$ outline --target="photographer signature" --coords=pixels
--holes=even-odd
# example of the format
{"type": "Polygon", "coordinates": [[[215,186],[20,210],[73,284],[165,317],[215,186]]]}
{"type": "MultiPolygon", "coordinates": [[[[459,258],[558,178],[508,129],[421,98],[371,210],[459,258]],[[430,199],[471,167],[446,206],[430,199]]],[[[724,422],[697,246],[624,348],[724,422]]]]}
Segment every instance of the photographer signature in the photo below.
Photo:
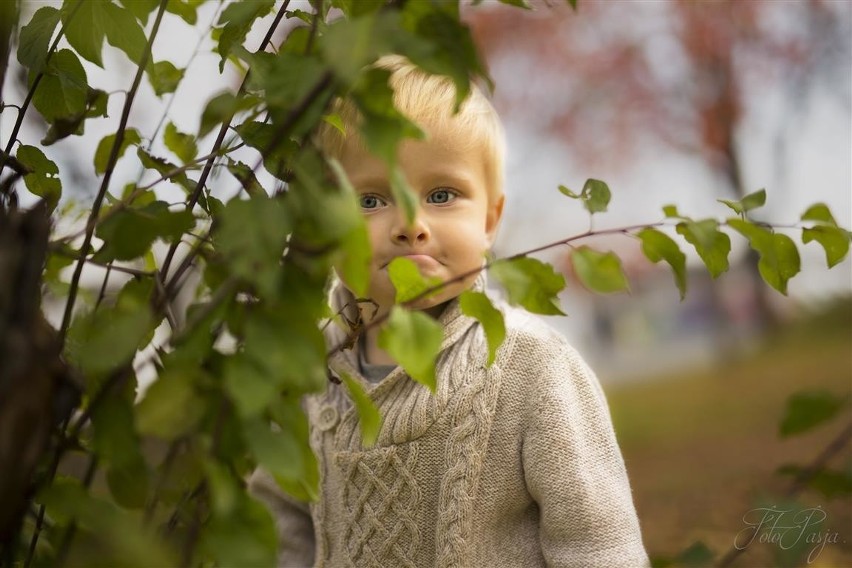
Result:
{"type": "Polygon", "coordinates": [[[828,543],[835,544],[839,542],[839,533],[826,530],[821,530],[820,526],[827,517],[826,512],[820,507],[797,510],[791,509],[781,509],[774,507],[753,508],[744,515],[743,520],[747,526],[737,534],[733,546],[742,551],[754,542],[774,544],[785,550],[792,548],[801,542],[814,545],[807,557],[808,565],[817,558],[828,543]]]}

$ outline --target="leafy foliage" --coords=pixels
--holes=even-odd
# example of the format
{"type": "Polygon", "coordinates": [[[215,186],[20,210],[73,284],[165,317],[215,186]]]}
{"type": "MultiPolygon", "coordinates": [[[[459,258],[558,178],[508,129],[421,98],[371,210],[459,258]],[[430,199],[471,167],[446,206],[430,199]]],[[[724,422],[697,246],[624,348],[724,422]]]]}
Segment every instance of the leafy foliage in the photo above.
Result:
{"type": "MultiPolygon", "coordinates": [[[[229,64],[246,76],[241,88],[225,90],[198,105],[197,131],[182,132],[164,101],[163,128],[152,130],[132,112],[140,84],[162,97],[179,89],[188,70],[150,57],[163,19],[195,25],[203,0],[66,0],[60,8],[41,6],[20,30],[16,52],[30,90],[0,163],[22,177],[24,186],[62,216],[63,164],[50,159],[43,148],[84,132],[89,120],[109,121],[109,130],[85,161],[101,181],[88,216],[75,234],[56,233],[44,269],[45,289],[60,294],[68,307],[57,332],[63,355],[79,376],[83,394],[70,423],[52,425],[53,438],[31,492],[47,516],[12,528],[20,536],[0,557],[43,564],[192,565],[273,565],[276,557],[276,529],[268,512],[246,493],[244,479],[256,466],[266,467],[283,491],[304,502],[318,497],[320,473],[308,441],[308,423],[300,399],[325,388],[327,352],[341,346],[327,345],[317,322],[330,316],[325,295],[334,270],[360,298],[368,293],[371,259],[368,230],[343,169],[315,145],[313,135],[321,122],[344,128],[331,103],[337,97],[348,96],[361,116],[357,131],[368,149],[389,164],[392,194],[411,220],[417,206],[395,154],[400,141],[424,137],[421,129],[394,106],[388,71],[372,65],[384,54],[402,54],[428,72],[446,75],[456,84],[458,106],[476,79],[490,83],[456,3],[337,0],[313,5],[312,14],[272,0],[225,3],[209,34],[220,70],[229,64]],[[136,71],[118,98],[90,82],[92,64],[112,73],[116,58],[104,56],[105,43],[119,51],[118,63],[136,71]],[[52,472],[71,448],[90,460],[92,474],[76,479],[52,472]],[[18,136],[30,105],[42,116],[44,134],[40,143],[18,136]],[[113,181],[119,158],[156,181],[113,181]],[[269,45],[281,19],[301,20],[275,49],[269,45]],[[93,274],[103,275],[96,294],[80,287],[93,274]],[[247,46],[251,31],[267,26],[260,46],[247,46]],[[213,191],[214,181],[231,182],[238,194],[213,191]],[[122,112],[107,115],[120,99],[122,112]],[[142,370],[154,376],[141,385],[142,370]],[[328,17],[333,6],[343,17],[328,17]]],[[[746,237],[761,256],[761,276],[781,293],[800,267],[794,240],[746,216],[766,200],[763,190],[726,204],[742,217],[723,221],[682,217],[674,206],[666,207],[667,222],[601,232],[635,235],[647,259],[669,264],[682,298],[686,291],[686,257],[677,240],[656,227],[667,223],[693,247],[715,278],[727,269],[730,241],[725,225],[746,237]]],[[[399,303],[379,325],[378,343],[414,380],[435,391],[435,366],[444,336],[440,325],[428,315],[404,306],[448,284],[421,276],[413,261],[396,258],[387,269],[399,303]]],[[[558,299],[566,278],[548,263],[521,254],[486,265],[510,303],[542,315],[562,315],[558,299]]],[[[602,294],[629,289],[618,255],[581,245],[571,255],[572,270],[586,287],[602,294]]],[[[848,255],[849,232],[838,226],[826,205],[816,204],[801,216],[802,243],[819,242],[831,267],[848,255]]],[[[469,290],[460,294],[461,311],[481,323],[491,366],[506,335],[503,313],[485,293],[469,290]]],[[[791,403],[783,432],[797,433],[837,413],[839,402],[814,396],[791,403]]],[[[358,413],[364,447],[375,444],[382,419],[361,383],[345,375],[342,379],[358,413]]],[[[579,200],[590,216],[607,211],[612,195],[606,182],[589,178],[578,194],[560,185],[565,196],[579,200]]],[[[15,188],[14,176],[3,180],[0,206],[15,188]]],[[[555,247],[595,234],[591,231],[542,248],[555,247]]]]}
{"type": "Polygon", "coordinates": [[[841,397],[826,391],[805,391],[792,395],[788,401],[784,417],[780,425],[780,435],[784,437],[802,433],[811,429],[833,418],[837,413],[849,404],[849,396],[841,397]]]}

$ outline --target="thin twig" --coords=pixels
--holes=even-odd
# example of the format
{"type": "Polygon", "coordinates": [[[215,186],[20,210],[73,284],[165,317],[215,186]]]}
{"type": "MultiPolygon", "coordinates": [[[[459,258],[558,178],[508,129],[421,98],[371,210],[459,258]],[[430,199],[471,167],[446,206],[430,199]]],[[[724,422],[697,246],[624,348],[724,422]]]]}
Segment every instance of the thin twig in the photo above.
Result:
{"type": "Polygon", "coordinates": [[[103,201],[108,190],[110,181],[121,149],[132,105],[146,67],[151,55],[151,48],[159,28],[169,0],[161,0],[158,12],[135,75],[132,85],[125,102],[119,125],[109,157],[102,182],[92,207],[86,232],[77,263],[71,281],[67,300],[61,326],[59,331],[60,345],[64,343],[76,299],[79,281],[94,231],[94,227],[103,201]]]}
{"type": "MultiPolygon", "coordinates": [[[[489,268],[496,263],[515,260],[539,252],[564,245],[569,245],[575,241],[594,236],[613,234],[625,234],[639,229],[663,226],[666,222],[648,223],[595,231],[589,231],[527,250],[502,259],[496,259],[485,263],[480,267],[465,272],[433,286],[427,288],[419,294],[402,304],[403,307],[408,306],[439,291],[452,284],[460,282],[489,268]]],[[[387,313],[374,318],[353,332],[342,342],[334,347],[326,355],[330,357],[353,344],[357,338],[368,330],[379,326],[389,317],[387,313]]]]}
{"type": "Polygon", "coordinates": [[[163,312],[168,323],[173,331],[178,330],[178,324],[172,309],[170,298],[167,293],[164,285],[162,273],[158,273],[154,279],[158,295],[159,294],[163,312]]]}
{"type": "Polygon", "coordinates": [[[95,312],[99,308],[101,304],[105,297],[109,279],[111,274],[112,268],[112,264],[107,264],[105,273],[104,277],[94,308],[95,312]]]}

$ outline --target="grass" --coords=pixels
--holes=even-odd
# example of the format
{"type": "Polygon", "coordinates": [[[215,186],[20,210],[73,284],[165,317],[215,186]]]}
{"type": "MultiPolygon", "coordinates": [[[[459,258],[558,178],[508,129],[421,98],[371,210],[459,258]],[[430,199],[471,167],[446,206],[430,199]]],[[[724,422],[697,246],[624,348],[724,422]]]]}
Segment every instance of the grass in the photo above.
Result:
{"type": "MultiPolygon", "coordinates": [[[[732,547],[736,534],[746,528],[742,517],[759,503],[779,504],[791,480],[774,472],[785,463],[808,464],[849,423],[852,413],[848,405],[842,415],[801,435],[783,439],[777,436],[788,396],[804,389],[824,389],[840,395],[852,393],[852,325],[845,324],[845,316],[839,325],[813,326],[813,319],[766,343],[759,351],[739,360],[722,361],[714,368],[614,386],[607,391],[615,425],[629,473],[646,546],[653,559],[670,559],[700,540],[719,558],[732,547]]],[[[776,543],[750,547],[732,566],[852,566],[852,510],[849,495],[831,500],[810,489],[798,497],[799,505],[822,507],[828,515],[821,529],[839,533],[835,543],[827,544],[810,564],[794,551],[784,552],[776,543]]],[[[848,446],[828,464],[833,470],[852,467],[852,449],[848,446]]],[[[818,544],[808,544],[804,555],[818,544]]]]}

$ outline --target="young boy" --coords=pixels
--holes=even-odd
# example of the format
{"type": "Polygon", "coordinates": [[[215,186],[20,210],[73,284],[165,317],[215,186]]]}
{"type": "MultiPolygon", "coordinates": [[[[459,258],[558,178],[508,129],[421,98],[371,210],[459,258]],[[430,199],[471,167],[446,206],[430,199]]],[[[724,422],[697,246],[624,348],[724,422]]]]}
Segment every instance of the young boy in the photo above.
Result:
{"type": "MultiPolygon", "coordinates": [[[[377,329],[370,328],[353,349],[335,354],[328,363],[332,374],[346,374],[362,383],[384,418],[375,446],[363,448],[357,415],[344,386],[330,383],[326,392],[306,400],[313,449],[318,457],[321,475],[320,499],[308,507],[284,496],[267,475],[255,474],[251,489],[272,508],[278,521],[281,541],[280,566],[484,567],[517,566],[635,567],[648,565],[624,465],[617,445],[604,395],[593,373],[558,333],[522,311],[501,304],[508,334],[492,366],[486,366],[487,346],[480,324],[461,313],[457,298],[465,289],[483,290],[484,277],[472,276],[415,306],[438,320],[445,329],[434,394],[410,378],[377,343],[377,329]]],[[[368,153],[356,135],[341,136],[327,130],[321,140],[327,151],[340,161],[359,196],[373,248],[368,304],[357,302],[344,283],[333,290],[333,309],[349,308],[349,318],[382,316],[393,306],[394,292],[386,270],[391,260],[401,256],[413,260],[424,275],[448,280],[481,266],[497,230],[504,203],[502,188],[503,141],[500,121],[484,96],[476,89],[454,116],[455,89],[448,78],[428,75],[398,58],[385,58],[380,65],[391,70],[396,106],[426,131],[425,141],[404,140],[399,149],[399,163],[419,204],[412,224],[393,199],[385,163],[368,153]]],[[[327,326],[330,347],[345,341],[349,330],[327,326]]],[[[343,104],[347,133],[358,132],[353,113],[343,104]]]]}

